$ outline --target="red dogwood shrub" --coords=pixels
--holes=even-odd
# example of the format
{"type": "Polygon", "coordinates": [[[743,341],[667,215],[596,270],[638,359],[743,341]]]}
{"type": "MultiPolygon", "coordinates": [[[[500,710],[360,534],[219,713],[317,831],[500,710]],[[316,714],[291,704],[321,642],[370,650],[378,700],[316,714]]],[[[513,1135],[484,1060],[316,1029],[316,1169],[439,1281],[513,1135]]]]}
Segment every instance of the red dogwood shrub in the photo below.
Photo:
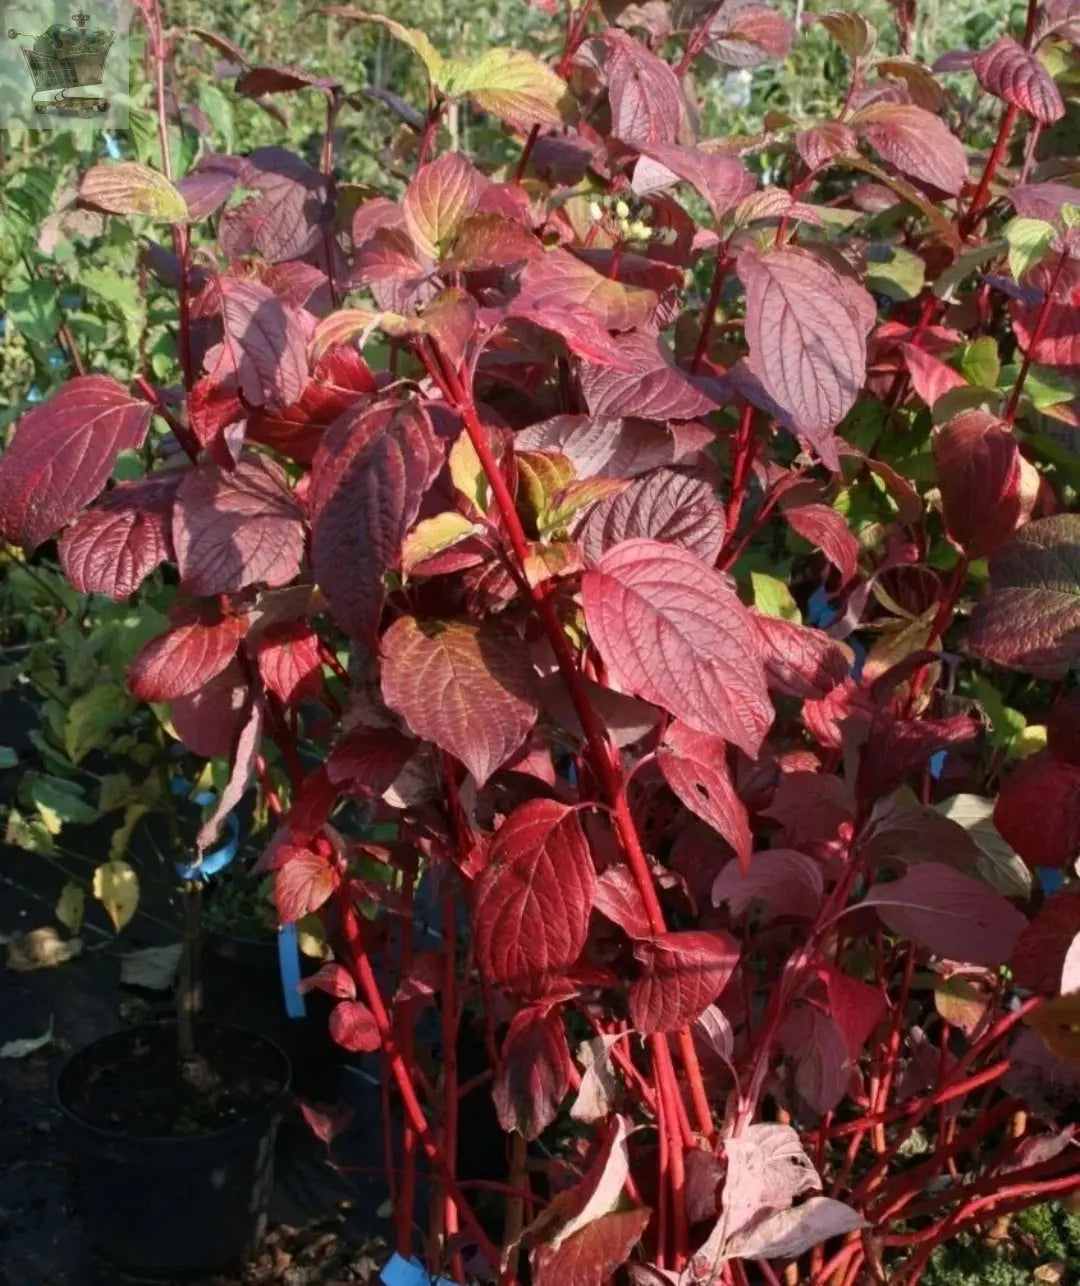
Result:
{"type": "MultiPolygon", "coordinates": [[[[909,56],[911,13],[897,10],[902,55],[882,56],[857,12],[817,16],[851,63],[849,90],[832,115],[810,121],[772,115],[762,136],[699,138],[698,69],[783,59],[800,32],[759,0],[584,4],[569,5],[558,64],[502,48],[469,62],[443,57],[421,31],[346,7],[330,13],[384,27],[421,59],[430,85],[407,187],[358,201],[334,183],[334,124],[346,91],[291,67],[246,67],[239,94],[323,93],[329,120],[319,169],[274,146],[240,157],[205,155],[180,178],[131,162],[95,164],[81,182],[86,205],[172,225],[172,249],[152,245],[149,267],[178,297],[182,389],[80,376],[22,418],[0,463],[0,528],[28,551],[58,536],[60,562],[77,590],[120,600],[163,567],[178,587],[169,630],[143,647],[129,674],[137,698],[171,704],[173,727],[194,755],[230,755],[233,774],[198,842],[204,851],[254,777],[281,820],[261,867],[274,873],[282,921],[320,913],[337,957],[310,982],[337,997],[331,1032],[346,1050],[379,1051],[405,1121],[390,1180],[400,1251],[411,1254],[418,1166],[432,1176],[433,1272],[472,1273],[551,1286],[599,1286],[625,1264],[636,1282],[915,1282],[939,1243],[1046,1196],[1080,1189],[1073,1130],[1060,1116],[1080,1085],[1080,900],[1072,867],[1080,848],[1080,706],[1070,677],[1080,654],[1080,518],[1066,512],[1077,404],[1080,194],[1050,137],[1066,109],[1051,71],[1074,66],[1080,22],[1070,0],[1030,3],[1026,30],[927,67],[909,56]],[[481,1084],[509,1139],[500,1238],[457,1179],[459,1101],[481,1084]],[[449,102],[503,122],[502,159],[438,150],[449,102]],[[420,881],[441,917],[441,951],[414,952],[411,919],[420,881]],[[373,846],[341,821],[346,800],[397,826],[398,840],[373,846]],[[463,1085],[454,1053],[467,1016],[480,1034],[488,1070],[463,1085]],[[443,1054],[435,1069],[418,1058],[413,1029],[424,1008],[440,1016],[443,1054]],[[154,426],[145,478],[109,484],[119,453],[144,447],[154,426]],[[1034,872],[1057,867],[1068,886],[1047,895],[1034,872]]],[[[344,1118],[308,1112],[328,1142],[344,1118]]],[[[159,61],[167,53],[155,9],[146,8],[159,61]]]]}

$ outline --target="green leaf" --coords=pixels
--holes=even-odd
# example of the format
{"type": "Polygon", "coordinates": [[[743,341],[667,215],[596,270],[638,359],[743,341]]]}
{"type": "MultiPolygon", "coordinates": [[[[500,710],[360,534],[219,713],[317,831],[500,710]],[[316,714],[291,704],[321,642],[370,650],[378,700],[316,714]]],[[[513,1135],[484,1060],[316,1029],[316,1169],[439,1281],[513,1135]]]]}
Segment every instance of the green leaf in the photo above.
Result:
{"type": "Polygon", "coordinates": [[[125,806],[140,796],[140,788],[134,784],[126,773],[111,773],[102,777],[100,783],[98,805],[100,812],[109,812],[125,806]]]}
{"type": "Polygon", "coordinates": [[[407,27],[393,19],[348,6],[329,6],[324,12],[349,20],[379,24],[385,28],[392,36],[412,49],[421,59],[432,83],[438,88],[442,88],[445,62],[424,31],[418,28],[407,27]]]}
{"type": "Polygon", "coordinates": [[[1015,281],[1020,282],[1031,268],[1042,259],[1050,248],[1056,234],[1054,227],[1045,221],[1023,217],[1018,217],[1011,220],[1003,229],[1008,246],[1008,259],[1010,271],[1015,281]]]}
{"type": "Polygon", "coordinates": [[[56,917],[72,935],[77,935],[83,922],[85,906],[85,892],[82,886],[70,880],[63,886],[55,910],[56,917]]]}
{"type": "Polygon", "coordinates": [[[1006,705],[1000,693],[991,681],[981,674],[974,674],[975,693],[991,725],[991,742],[997,748],[1007,751],[1014,739],[1022,733],[1026,727],[1026,718],[1022,713],[1006,705]]]}
{"type": "Polygon", "coordinates": [[[80,199],[93,206],[111,213],[127,215],[143,215],[173,223],[185,222],[189,217],[186,203],[182,195],[163,174],[139,162],[100,163],[92,167],[83,178],[79,191],[80,199]]]}
{"type": "Polygon", "coordinates": [[[418,564],[449,548],[475,533],[483,532],[483,528],[472,522],[458,511],[446,511],[420,521],[406,537],[402,547],[402,569],[406,575],[418,564]]]}
{"type": "Polygon", "coordinates": [[[1063,225],[1066,229],[1070,230],[1080,225],[1080,206],[1068,202],[1063,204],[1060,211],[1060,215],[1063,225]]]}
{"type": "Polygon", "coordinates": [[[59,834],[65,824],[90,824],[99,818],[98,810],[81,798],[76,785],[63,779],[34,773],[31,777],[28,788],[28,795],[36,808],[42,823],[52,836],[59,834]]]}
{"type": "Polygon", "coordinates": [[[216,132],[221,137],[226,153],[232,153],[235,145],[235,128],[232,102],[220,87],[210,82],[204,82],[199,85],[198,96],[199,106],[216,132]]]}
{"type": "Polygon", "coordinates": [[[871,291],[900,302],[911,300],[920,294],[925,284],[925,263],[921,257],[903,247],[889,244],[873,244],[867,248],[868,269],[867,286],[871,291]]]}
{"type": "MultiPolygon", "coordinates": [[[[1074,378],[1065,371],[1055,368],[1033,364],[1029,367],[1025,380],[1023,395],[1037,411],[1044,411],[1071,401],[1078,396],[1078,389],[1074,378]]],[[[1012,388],[1019,374],[1019,365],[1011,364],[1002,371],[1001,379],[1002,387],[1012,388]]]]}
{"type": "Polygon", "coordinates": [[[17,766],[19,762],[19,758],[17,752],[9,746],[0,745],[0,770],[11,768],[17,766]]]}
{"type": "Polygon", "coordinates": [[[496,48],[487,51],[471,62],[450,61],[445,64],[442,87],[447,94],[456,97],[467,96],[480,108],[521,127],[528,127],[537,124],[559,124],[564,118],[570,102],[566,84],[556,72],[533,54],[519,50],[496,48]]]}
{"type": "Polygon", "coordinates": [[[129,694],[117,684],[103,684],[92,689],[72,702],[68,710],[63,732],[64,746],[73,763],[78,764],[90,751],[106,744],[113,728],[132,713],[133,705],[129,694]]]}
{"type": "Polygon", "coordinates": [[[50,854],[55,850],[52,835],[39,817],[27,817],[15,808],[11,808],[8,813],[4,837],[5,843],[28,851],[43,854],[50,854]]]}
{"type": "Polygon", "coordinates": [[[21,283],[8,289],[3,298],[3,311],[9,324],[26,338],[42,345],[50,345],[56,342],[56,334],[61,321],[58,289],[54,283],[36,278],[28,279],[24,273],[21,283]]]}
{"type": "Polygon", "coordinates": [[[762,572],[750,571],[754,604],[760,612],[769,616],[802,623],[801,613],[786,583],[778,578],[762,572]]]}
{"type": "Polygon", "coordinates": [[[989,335],[975,340],[965,346],[961,361],[961,370],[965,377],[971,384],[989,389],[996,389],[1000,380],[1001,367],[996,340],[989,335]]]}
{"type": "Polygon", "coordinates": [[[128,863],[118,860],[111,860],[95,868],[93,879],[93,892],[95,897],[102,902],[118,933],[131,919],[137,907],[139,898],[139,885],[136,873],[128,863]]]}

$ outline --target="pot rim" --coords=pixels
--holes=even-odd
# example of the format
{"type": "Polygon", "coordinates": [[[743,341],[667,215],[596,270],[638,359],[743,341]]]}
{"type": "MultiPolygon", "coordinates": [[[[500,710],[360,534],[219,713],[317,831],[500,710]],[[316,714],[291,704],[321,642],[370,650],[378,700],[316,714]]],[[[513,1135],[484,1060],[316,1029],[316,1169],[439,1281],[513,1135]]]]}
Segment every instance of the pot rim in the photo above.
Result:
{"type": "Polygon", "coordinates": [[[176,1026],[173,1019],[156,1019],[117,1030],[100,1037],[68,1055],[57,1070],[53,1082],[53,1100],[63,1116],[77,1125],[79,1129],[104,1141],[120,1140],[153,1146],[180,1145],[228,1138],[243,1131],[262,1114],[270,1121],[280,1112],[292,1091],[292,1062],[283,1048],[270,1037],[238,1024],[207,1021],[199,1025],[239,1033],[273,1050],[280,1059],[284,1075],[282,1086],[275,1096],[260,1107],[222,1128],[184,1136],[136,1135],[99,1126],[84,1119],[66,1102],[62,1090],[62,1082],[69,1069],[90,1052],[117,1036],[176,1026]]]}

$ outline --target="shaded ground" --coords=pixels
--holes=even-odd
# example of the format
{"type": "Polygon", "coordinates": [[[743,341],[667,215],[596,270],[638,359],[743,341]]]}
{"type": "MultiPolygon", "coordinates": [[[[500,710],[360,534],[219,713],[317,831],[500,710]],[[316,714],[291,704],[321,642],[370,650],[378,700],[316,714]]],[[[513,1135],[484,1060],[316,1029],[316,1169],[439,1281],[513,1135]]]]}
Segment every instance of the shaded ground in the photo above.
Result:
{"type": "MultiPolygon", "coordinates": [[[[94,921],[94,908],[83,931],[87,949],[77,960],[27,973],[0,967],[0,1042],[42,1035],[52,1021],[55,1041],[37,1054],[0,1060],[0,1286],[116,1286],[137,1281],[98,1261],[88,1247],[78,1210],[77,1186],[51,1086],[65,1054],[121,1026],[124,1017],[154,1017],[153,1005],[119,986],[119,948],[111,931],[94,921]]],[[[380,1211],[389,1196],[381,1176],[382,1151],[378,1088],[365,1067],[340,1063],[322,1044],[323,1021],[291,1022],[283,1015],[276,978],[208,956],[205,967],[206,1017],[247,1026],[278,1040],[296,1060],[299,1092],[316,1101],[347,1101],[356,1113],[348,1134],[335,1143],[335,1156],[373,1173],[340,1177],[327,1166],[323,1147],[311,1134],[293,1104],[279,1133],[270,1233],[257,1259],[234,1274],[205,1279],[199,1286],[253,1286],[277,1282],[287,1286],[323,1286],[372,1280],[388,1255],[376,1239],[387,1230],[380,1211]]],[[[0,933],[6,935],[50,924],[63,875],[36,856],[0,846],[0,933]]],[[[170,941],[168,904],[154,906],[152,894],[144,903],[147,914],[161,916],[158,924],[143,914],[124,935],[123,951],[170,941]]]]}

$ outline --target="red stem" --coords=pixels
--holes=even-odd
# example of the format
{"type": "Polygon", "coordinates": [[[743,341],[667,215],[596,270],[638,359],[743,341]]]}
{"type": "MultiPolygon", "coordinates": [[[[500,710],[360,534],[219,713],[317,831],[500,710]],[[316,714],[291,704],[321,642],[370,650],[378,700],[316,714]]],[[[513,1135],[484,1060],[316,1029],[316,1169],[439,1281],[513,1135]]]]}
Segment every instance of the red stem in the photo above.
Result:
{"type": "Polygon", "coordinates": [[[696,373],[707,353],[710,335],[714,323],[715,315],[727,270],[731,261],[724,250],[718,250],[714,273],[700,331],[690,367],[691,373],[696,373]]]}
{"type": "MultiPolygon", "coordinates": [[[[754,427],[755,407],[748,402],[744,405],[734,440],[734,454],[731,489],[726,512],[726,527],[725,546],[734,541],[746,495],[755,449],[754,427]]],[[[720,557],[725,557],[722,549],[720,557]]]]}
{"type": "MultiPolygon", "coordinates": [[[[444,1153],[433,1135],[416,1092],[411,1075],[398,1044],[363,942],[359,922],[352,904],[347,880],[339,884],[336,895],[341,926],[351,970],[373,1016],[403,1103],[404,1111],[433,1167],[439,1180],[478,1247],[497,1272],[501,1256],[462,1194],[454,1176],[447,1167],[444,1153]]],[[[508,1274],[502,1274],[503,1282],[512,1281],[508,1274]]]]}
{"type": "Polygon", "coordinates": [[[1020,110],[1015,104],[1010,104],[1003,115],[996,140],[977,189],[967,213],[960,221],[959,230],[962,239],[966,240],[974,230],[978,220],[987,204],[990,186],[1002,160],[1020,110]]]}
{"type": "Polygon", "coordinates": [[[1059,258],[1037,318],[1007,407],[1005,417],[1006,423],[1013,426],[1019,402],[1032,360],[1032,356],[1043,336],[1050,319],[1054,298],[1054,293],[1066,261],[1066,257],[1063,253],[1059,258]]]}
{"type": "MultiPolygon", "coordinates": [[[[441,1001],[442,1015],[443,1071],[442,1085],[443,1105],[443,1153],[447,1170],[452,1174],[456,1172],[458,1123],[457,1050],[456,966],[454,945],[456,936],[454,892],[446,891],[442,898],[443,940],[443,981],[441,1001]]],[[[455,1243],[459,1230],[458,1211],[448,1191],[444,1196],[443,1227],[447,1243],[455,1243]]],[[[461,1249],[454,1248],[450,1255],[450,1264],[454,1282],[464,1283],[466,1279],[461,1249]]]]}

